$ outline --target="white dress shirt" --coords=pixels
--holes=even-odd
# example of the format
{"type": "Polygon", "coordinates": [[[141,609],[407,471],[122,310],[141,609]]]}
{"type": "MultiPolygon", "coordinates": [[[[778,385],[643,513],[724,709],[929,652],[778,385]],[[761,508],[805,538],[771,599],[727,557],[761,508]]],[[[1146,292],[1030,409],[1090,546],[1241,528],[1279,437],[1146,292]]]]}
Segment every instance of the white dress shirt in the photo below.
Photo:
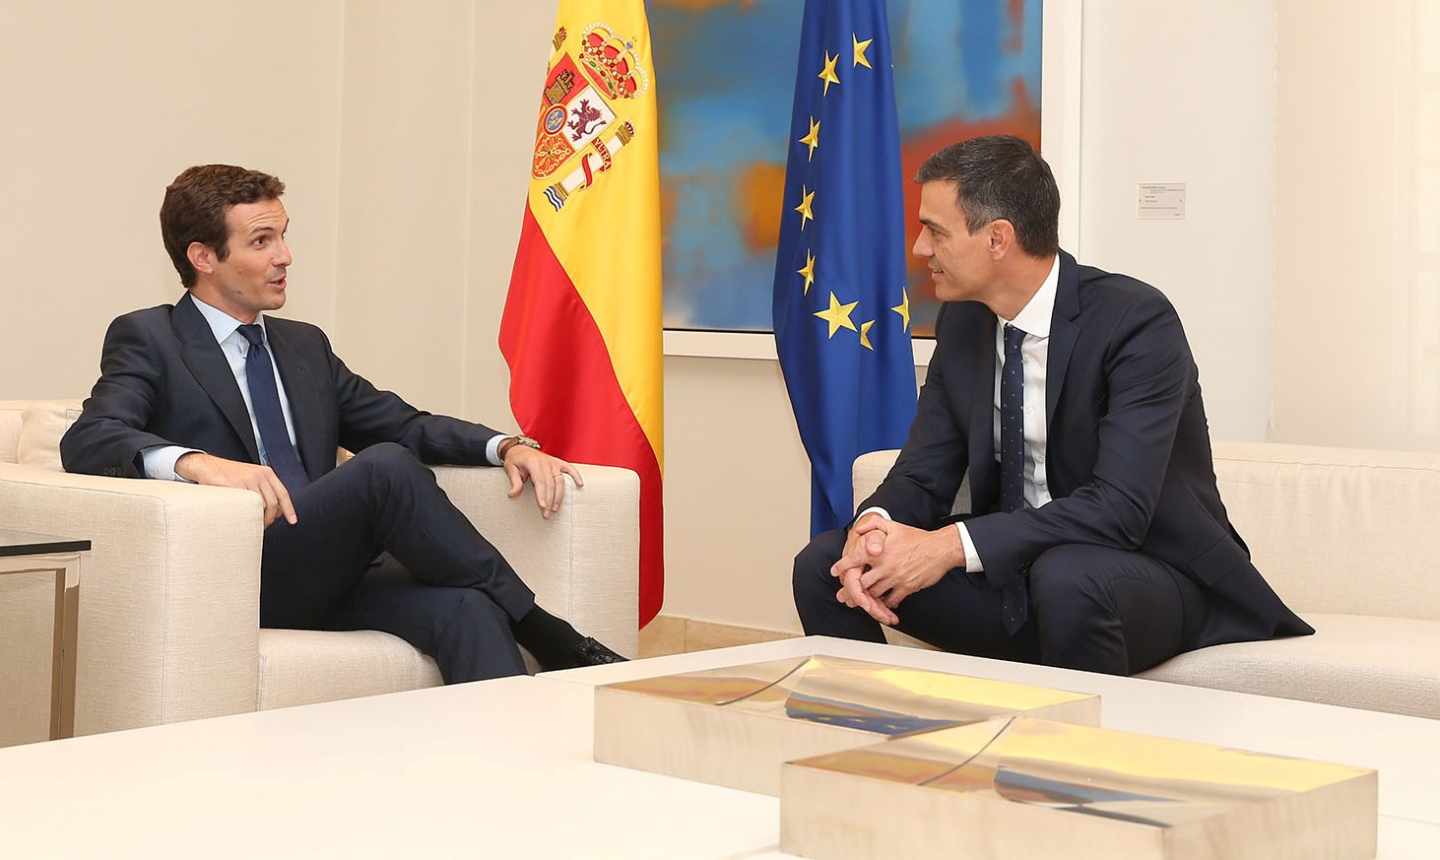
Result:
{"type": "MultiPolygon", "coordinates": [[[[250,343],[238,330],[243,323],[225,312],[198,299],[192,294],[191,299],[210,327],[229,365],[245,404],[262,464],[268,464],[268,458],[255,416],[247,381],[246,364],[250,343]]],[[[145,475],[151,479],[186,481],[175,472],[175,465],[181,456],[199,450],[180,446],[156,446],[143,450],[142,455],[145,475]]],[[[263,341],[272,358],[271,365],[288,436],[292,444],[296,444],[296,436],[289,401],[268,336],[263,315],[257,315],[256,323],[262,328],[263,341]]],[[[489,440],[486,449],[486,459],[494,465],[501,465],[498,456],[498,445],[506,438],[505,434],[498,434],[489,440]]]]}
{"type": "MultiPolygon", "coordinates": [[[[1025,502],[1028,508],[1039,508],[1051,501],[1046,474],[1047,415],[1045,409],[1046,374],[1050,330],[1058,284],[1059,259],[1057,255],[1042,285],[1013,320],[997,319],[995,342],[996,357],[993,390],[993,446],[998,464],[1001,447],[1000,430],[1000,396],[1002,375],[1005,361],[1004,324],[1011,324],[1025,333],[1022,341],[1024,437],[1025,446],[1024,481],[1025,502]]],[[[967,572],[983,573],[983,563],[963,522],[956,524],[964,548],[967,572]]],[[[884,508],[874,507],[861,512],[861,516],[873,511],[890,518],[884,508]]]]}

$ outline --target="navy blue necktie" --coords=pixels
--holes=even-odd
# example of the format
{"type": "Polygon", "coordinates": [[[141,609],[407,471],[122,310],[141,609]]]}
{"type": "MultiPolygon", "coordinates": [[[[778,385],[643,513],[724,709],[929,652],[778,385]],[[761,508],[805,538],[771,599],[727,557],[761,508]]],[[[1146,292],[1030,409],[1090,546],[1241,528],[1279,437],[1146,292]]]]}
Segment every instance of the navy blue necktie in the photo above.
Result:
{"type": "MultiPolygon", "coordinates": [[[[1007,513],[1025,510],[1024,451],[1024,382],[1022,344],[1025,332],[1008,323],[1004,326],[1004,362],[1001,378],[1000,438],[1001,482],[1000,505],[1002,511],[1007,513]]],[[[1023,626],[1028,616],[1028,591],[1025,579],[1018,578],[1002,592],[1001,612],[1002,623],[1008,634],[1013,635],[1023,626]]]]}
{"type": "Polygon", "coordinates": [[[1023,361],[1021,349],[1025,332],[1007,323],[1004,329],[1004,361],[1001,382],[1000,436],[1001,486],[1000,500],[1001,510],[1007,513],[1025,509],[1024,480],[1024,390],[1023,361]]]}
{"type": "Polygon", "coordinates": [[[246,358],[246,379],[255,420],[259,430],[266,462],[292,495],[310,482],[287,430],[270,355],[264,344],[263,330],[259,324],[240,325],[239,331],[251,343],[246,358]]]}

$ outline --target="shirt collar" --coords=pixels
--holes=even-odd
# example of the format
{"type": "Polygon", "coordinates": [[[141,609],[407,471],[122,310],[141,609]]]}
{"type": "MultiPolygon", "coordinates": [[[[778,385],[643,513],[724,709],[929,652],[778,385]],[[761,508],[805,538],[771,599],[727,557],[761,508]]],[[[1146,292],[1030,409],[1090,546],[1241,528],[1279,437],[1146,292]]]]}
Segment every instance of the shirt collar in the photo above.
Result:
{"type": "MultiPolygon", "coordinates": [[[[210,327],[217,342],[222,343],[235,333],[243,323],[221,310],[197,298],[192,293],[191,298],[194,303],[210,327]]],[[[259,314],[256,321],[261,327],[267,341],[268,334],[265,330],[265,323],[263,314],[259,314]]]]}
{"type": "Polygon", "coordinates": [[[1038,338],[1048,338],[1050,330],[1058,287],[1059,258],[1057,254],[1047,275],[1040,288],[1014,318],[1009,323],[1029,335],[1038,338]]]}

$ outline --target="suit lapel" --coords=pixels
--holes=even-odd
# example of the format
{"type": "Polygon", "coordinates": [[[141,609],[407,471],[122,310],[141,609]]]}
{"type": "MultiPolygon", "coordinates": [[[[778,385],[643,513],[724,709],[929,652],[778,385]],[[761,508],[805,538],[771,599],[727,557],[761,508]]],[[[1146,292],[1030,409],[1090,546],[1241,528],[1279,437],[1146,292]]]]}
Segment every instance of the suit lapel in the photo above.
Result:
{"type": "MultiPolygon", "coordinates": [[[[316,479],[327,471],[324,453],[323,430],[315,412],[319,402],[314,392],[315,382],[309,366],[294,339],[295,332],[282,320],[266,318],[266,328],[268,341],[284,387],[296,435],[297,447],[302,463],[311,479],[316,479]]],[[[334,464],[334,450],[329,455],[330,466],[334,464]]]]}
{"type": "Polygon", "coordinates": [[[209,325],[187,292],[176,304],[172,313],[172,323],[183,346],[182,357],[193,376],[224,416],[245,447],[253,463],[259,463],[259,455],[250,417],[232,371],[209,325]]]}
{"type": "Polygon", "coordinates": [[[969,464],[972,499],[976,504],[971,509],[977,513],[986,510],[978,504],[988,505],[994,495],[992,491],[996,473],[994,439],[995,336],[997,321],[996,316],[987,309],[982,309],[983,319],[970,359],[974,374],[973,397],[969,419],[969,464]]]}
{"type": "Polygon", "coordinates": [[[1046,421],[1047,431],[1053,423],[1057,405],[1064,383],[1069,361],[1079,332],[1078,270],[1074,258],[1062,250],[1059,254],[1060,266],[1054,312],[1052,316],[1046,372],[1046,421]]]}

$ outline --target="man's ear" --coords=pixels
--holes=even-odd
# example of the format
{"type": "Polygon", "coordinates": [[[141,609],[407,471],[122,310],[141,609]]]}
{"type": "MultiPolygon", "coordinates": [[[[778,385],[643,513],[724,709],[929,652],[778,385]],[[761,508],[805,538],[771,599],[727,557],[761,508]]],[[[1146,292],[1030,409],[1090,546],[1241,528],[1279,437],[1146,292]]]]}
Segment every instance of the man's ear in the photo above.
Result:
{"type": "Polygon", "coordinates": [[[186,256],[190,263],[197,273],[213,274],[217,263],[219,262],[218,257],[214,250],[202,242],[195,241],[190,243],[186,250],[186,256]]]}
{"type": "Polygon", "coordinates": [[[987,224],[988,236],[988,249],[992,259],[999,260],[1007,256],[1016,243],[1016,237],[1013,224],[1007,219],[999,218],[987,224]]]}

